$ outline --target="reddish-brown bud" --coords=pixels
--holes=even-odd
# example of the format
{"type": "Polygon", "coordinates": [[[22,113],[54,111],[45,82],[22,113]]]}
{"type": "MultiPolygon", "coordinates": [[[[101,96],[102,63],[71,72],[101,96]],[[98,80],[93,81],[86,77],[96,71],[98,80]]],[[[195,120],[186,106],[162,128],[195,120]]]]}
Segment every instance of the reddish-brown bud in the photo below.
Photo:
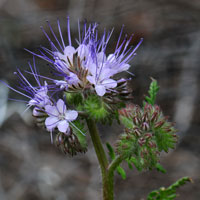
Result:
{"type": "Polygon", "coordinates": [[[152,138],[152,133],[147,133],[144,135],[145,139],[149,139],[152,138]]]}
{"type": "Polygon", "coordinates": [[[128,145],[127,144],[123,144],[122,147],[123,149],[127,149],[128,147],[128,145]]]}
{"type": "Polygon", "coordinates": [[[127,140],[130,140],[131,138],[130,134],[129,136],[128,134],[126,137],[127,140]]]}
{"type": "Polygon", "coordinates": [[[144,145],[146,141],[145,138],[142,137],[138,139],[138,142],[140,146],[143,146],[144,145]]]}
{"type": "Polygon", "coordinates": [[[155,111],[152,115],[151,120],[151,122],[153,122],[157,121],[158,117],[158,112],[155,111]]]}
{"type": "Polygon", "coordinates": [[[148,144],[150,148],[156,148],[156,144],[152,141],[149,141],[148,144]]]}
{"type": "Polygon", "coordinates": [[[149,113],[145,112],[142,118],[143,123],[144,122],[146,122],[150,119],[148,119],[148,114],[149,113]]]}
{"type": "Polygon", "coordinates": [[[134,132],[135,136],[140,137],[142,133],[140,131],[138,128],[135,128],[133,134],[134,132]]]}
{"type": "Polygon", "coordinates": [[[147,131],[149,130],[149,124],[146,122],[145,121],[142,125],[142,130],[147,131]]]}
{"type": "Polygon", "coordinates": [[[166,122],[163,120],[160,121],[155,124],[155,128],[159,128],[163,126],[162,125],[166,122]]]}
{"type": "Polygon", "coordinates": [[[133,116],[133,123],[138,126],[140,123],[140,122],[139,118],[135,116],[134,118],[133,116]]]}

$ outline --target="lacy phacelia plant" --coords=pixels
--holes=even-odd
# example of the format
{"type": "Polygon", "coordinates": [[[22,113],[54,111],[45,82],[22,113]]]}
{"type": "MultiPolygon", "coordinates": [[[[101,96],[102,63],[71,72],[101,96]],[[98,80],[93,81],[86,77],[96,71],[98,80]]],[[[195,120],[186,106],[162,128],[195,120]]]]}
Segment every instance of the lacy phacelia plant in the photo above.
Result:
{"type": "Polygon", "coordinates": [[[41,47],[37,53],[32,52],[30,53],[48,62],[54,74],[54,78],[47,77],[38,73],[35,64],[35,56],[33,59],[33,66],[29,63],[30,70],[22,72],[18,69],[15,73],[19,79],[19,84],[17,89],[7,85],[11,89],[27,98],[27,109],[32,108],[37,125],[43,127],[50,133],[51,141],[65,153],[71,155],[75,155],[78,153],[85,153],[87,150],[87,143],[86,136],[89,131],[100,166],[102,175],[103,195],[103,200],[111,200],[114,198],[113,189],[113,180],[115,169],[125,180],[126,176],[125,170],[119,165],[125,160],[131,169],[133,168],[132,163],[139,170],[156,168],[160,171],[165,171],[159,163],[159,155],[161,151],[167,152],[169,148],[173,148],[177,140],[176,134],[176,130],[163,114],[159,106],[155,105],[156,94],[159,88],[156,81],[152,80],[149,91],[149,96],[145,96],[144,106],[133,105],[130,101],[132,101],[131,91],[127,83],[130,79],[119,78],[114,75],[124,71],[128,71],[130,67],[129,62],[136,54],[135,52],[140,45],[142,40],[134,47],[129,47],[132,37],[128,38],[125,36],[122,40],[123,27],[121,31],[113,53],[107,55],[107,47],[113,31],[99,35],[97,23],[89,24],[84,23],[82,30],[78,22],[78,37],[73,44],[70,32],[70,22],[68,17],[67,22],[67,36],[68,42],[66,43],[61,30],[60,23],[58,20],[58,29],[59,37],[57,37],[48,21],[51,36],[42,28],[43,31],[50,44],[50,48],[41,47]],[[119,137],[114,148],[107,142],[108,153],[110,157],[110,163],[106,154],[101,141],[96,124],[98,122],[111,124],[114,119],[125,126],[124,133],[119,137]],[[35,86],[24,74],[35,79],[35,86]],[[88,132],[85,127],[86,123],[88,127],[88,132]]]}

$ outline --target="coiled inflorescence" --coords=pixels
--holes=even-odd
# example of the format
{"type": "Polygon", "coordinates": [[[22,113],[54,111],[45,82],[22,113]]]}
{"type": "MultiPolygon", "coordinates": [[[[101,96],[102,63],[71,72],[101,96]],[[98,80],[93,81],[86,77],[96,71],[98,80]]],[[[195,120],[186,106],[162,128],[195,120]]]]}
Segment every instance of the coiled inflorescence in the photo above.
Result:
{"type": "Polygon", "coordinates": [[[177,137],[175,133],[178,131],[174,128],[172,123],[168,121],[168,117],[164,116],[159,106],[155,105],[153,106],[147,103],[144,107],[145,108],[141,108],[137,105],[129,105],[125,108],[120,110],[119,113],[121,122],[125,125],[125,129],[124,134],[122,134],[116,144],[116,149],[117,153],[124,156],[128,158],[134,157],[135,163],[134,163],[137,167],[146,168],[150,168],[151,169],[156,166],[156,165],[159,160],[159,155],[161,151],[168,152],[170,148],[174,148],[176,141],[177,143],[177,137]]]}

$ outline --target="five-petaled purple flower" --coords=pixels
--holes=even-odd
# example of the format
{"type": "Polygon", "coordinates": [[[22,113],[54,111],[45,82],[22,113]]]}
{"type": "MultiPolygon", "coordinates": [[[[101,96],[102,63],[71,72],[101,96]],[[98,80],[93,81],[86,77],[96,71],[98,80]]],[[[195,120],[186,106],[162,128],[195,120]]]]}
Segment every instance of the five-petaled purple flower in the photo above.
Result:
{"type": "Polygon", "coordinates": [[[46,118],[45,123],[47,130],[51,132],[57,127],[59,131],[63,133],[68,134],[70,130],[69,128],[69,124],[70,122],[75,120],[78,116],[78,112],[74,110],[67,110],[66,106],[63,100],[61,99],[59,99],[56,104],[57,105],[46,105],[45,108],[45,112],[50,116],[46,118]]]}

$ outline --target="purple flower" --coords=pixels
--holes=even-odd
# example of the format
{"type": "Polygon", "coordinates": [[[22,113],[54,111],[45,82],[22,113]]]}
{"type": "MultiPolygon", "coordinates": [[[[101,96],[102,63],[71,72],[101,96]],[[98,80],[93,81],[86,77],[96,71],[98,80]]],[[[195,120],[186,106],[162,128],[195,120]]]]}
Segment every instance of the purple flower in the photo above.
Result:
{"type": "Polygon", "coordinates": [[[114,51],[112,54],[106,55],[107,46],[113,31],[106,33],[106,30],[100,37],[97,29],[98,25],[97,23],[90,24],[87,26],[85,22],[82,32],[78,22],[78,33],[79,37],[76,41],[77,45],[76,46],[72,44],[71,36],[70,31],[70,22],[68,16],[67,24],[67,28],[68,42],[67,46],[64,42],[59,20],[58,21],[58,27],[60,39],[56,36],[49,22],[48,23],[49,28],[57,44],[53,44],[52,40],[42,27],[42,30],[49,41],[52,49],[48,49],[42,46],[39,54],[31,52],[33,54],[51,63],[60,76],[62,76],[64,82],[58,82],[60,88],[66,88],[66,82],[69,86],[80,85],[86,88],[94,87],[97,95],[102,96],[110,90],[114,90],[119,80],[117,80],[113,77],[117,74],[124,71],[128,71],[130,67],[128,63],[136,54],[135,52],[142,42],[143,38],[135,47],[129,47],[132,37],[132,36],[128,39],[126,35],[124,39],[122,39],[123,28],[122,28],[114,51]],[[83,69],[88,71],[86,77],[81,77],[87,73],[82,73],[83,69]]]}
{"type": "Polygon", "coordinates": [[[44,108],[46,105],[50,105],[52,104],[52,100],[51,102],[49,95],[48,97],[48,86],[46,81],[44,85],[45,86],[41,86],[38,88],[34,88],[33,86],[32,90],[33,88],[33,97],[30,101],[29,99],[28,105],[32,106],[36,106],[40,108],[44,108]]]}
{"type": "MultiPolygon", "coordinates": [[[[13,73],[18,76],[19,80],[18,90],[10,86],[5,83],[10,89],[27,98],[28,98],[27,104],[28,108],[33,107],[31,106],[36,107],[41,110],[42,109],[47,105],[51,105],[52,103],[52,102],[48,94],[48,85],[46,81],[42,84],[40,79],[40,75],[37,72],[35,65],[35,60],[33,60],[33,68],[29,62],[29,65],[31,72],[28,72],[26,71],[27,74],[31,74],[34,78],[36,83],[37,83],[37,86],[33,86],[19,69],[18,68],[16,72],[13,73]]],[[[22,100],[16,100],[19,101],[24,101],[22,100]]]]}
{"type": "Polygon", "coordinates": [[[57,127],[59,131],[66,134],[69,133],[69,123],[77,118],[78,114],[78,112],[74,110],[67,110],[66,106],[63,100],[61,99],[59,99],[56,104],[57,105],[46,105],[45,108],[45,112],[50,116],[46,118],[45,123],[46,128],[51,132],[57,127]]]}

